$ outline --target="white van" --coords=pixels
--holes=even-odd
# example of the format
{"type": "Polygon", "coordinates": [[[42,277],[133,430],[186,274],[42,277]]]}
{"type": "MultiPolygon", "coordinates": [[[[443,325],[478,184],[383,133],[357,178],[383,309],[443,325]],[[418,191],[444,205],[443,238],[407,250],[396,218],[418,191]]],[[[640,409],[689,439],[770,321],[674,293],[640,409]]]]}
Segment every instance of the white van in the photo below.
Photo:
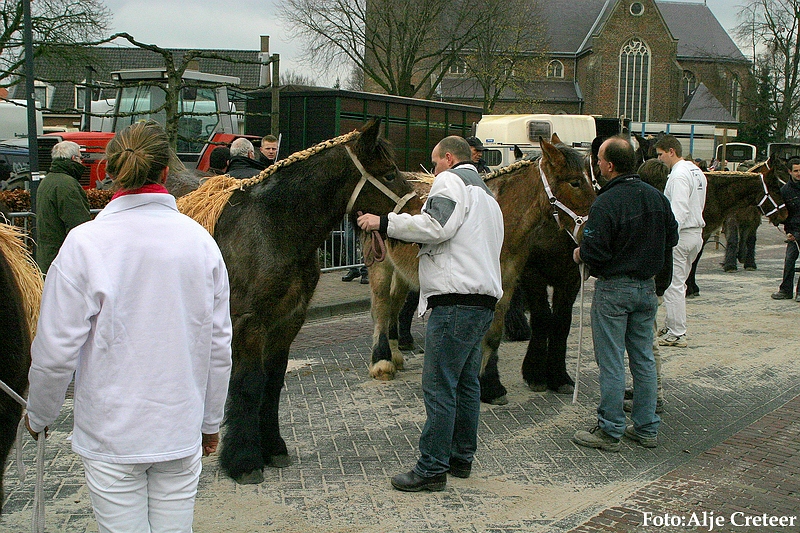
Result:
{"type": "Polygon", "coordinates": [[[555,132],[562,142],[580,151],[587,153],[591,150],[591,144],[596,135],[596,125],[593,117],[589,115],[569,115],[529,114],[527,115],[484,115],[477,125],[475,135],[482,141],[485,148],[484,158],[488,166],[493,170],[511,164],[515,159],[513,151],[515,144],[527,156],[537,156],[541,154],[539,143],[540,136],[548,141],[555,132]]]}
{"type": "MultiPolygon", "coordinates": [[[[25,137],[27,137],[28,130],[27,119],[27,108],[25,100],[10,100],[6,101],[0,101],[0,140],[4,140],[25,137]]],[[[43,134],[43,121],[41,111],[36,111],[36,121],[37,135],[43,134]]]]}

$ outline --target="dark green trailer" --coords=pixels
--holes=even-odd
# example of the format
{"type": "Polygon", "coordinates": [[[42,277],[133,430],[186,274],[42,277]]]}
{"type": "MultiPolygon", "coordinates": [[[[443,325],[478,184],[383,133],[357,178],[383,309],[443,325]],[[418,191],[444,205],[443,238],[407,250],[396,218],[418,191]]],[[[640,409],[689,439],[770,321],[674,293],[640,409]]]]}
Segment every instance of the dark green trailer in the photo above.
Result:
{"type": "MultiPolygon", "coordinates": [[[[281,143],[280,152],[281,157],[359,128],[372,117],[382,117],[382,135],[392,143],[400,170],[420,171],[420,163],[430,169],[430,155],[433,148],[442,138],[450,135],[471,136],[475,124],[481,119],[482,110],[478,107],[409,98],[326,88],[287,86],[281,89],[279,98],[281,143]]],[[[262,136],[271,131],[270,111],[272,106],[270,89],[247,93],[245,119],[245,134],[262,136]]]]}

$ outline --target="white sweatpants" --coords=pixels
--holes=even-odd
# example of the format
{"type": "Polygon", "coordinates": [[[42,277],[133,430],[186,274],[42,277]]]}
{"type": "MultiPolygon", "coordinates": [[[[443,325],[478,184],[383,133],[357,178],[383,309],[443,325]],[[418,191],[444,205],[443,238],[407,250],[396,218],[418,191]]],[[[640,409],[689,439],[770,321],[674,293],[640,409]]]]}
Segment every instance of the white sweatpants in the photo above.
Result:
{"type": "Polygon", "coordinates": [[[139,464],[115,464],[83,458],[86,481],[100,533],[191,533],[195,500],[201,467],[201,449],[196,455],[171,461],[139,464]]]}
{"type": "Polygon", "coordinates": [[[671,284],[666,290],[663,296],[663,301],[666,312],[665,325],[671,334],[678,336],[686,335],[687,329],[687,322],[685,296],[686,288],[686,281],[691,270],[692,264],[703,247],[702,228],[692,228],[680,231],[679,242],[673,249],[673,272],[671,284]]]}

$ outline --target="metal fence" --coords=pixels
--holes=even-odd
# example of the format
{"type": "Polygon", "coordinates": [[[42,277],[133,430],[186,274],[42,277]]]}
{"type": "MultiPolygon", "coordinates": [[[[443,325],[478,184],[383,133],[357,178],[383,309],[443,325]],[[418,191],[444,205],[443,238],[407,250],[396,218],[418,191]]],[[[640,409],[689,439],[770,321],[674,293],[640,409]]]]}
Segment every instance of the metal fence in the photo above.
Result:
{"type": "MultiPolygon", "coordinates": [[[[363,262],[360,243],[348,219],[345,217],[340,224],[339,228],[331,232],[323,244],[318,250],[318,258],[322,271],[331,271],[362,266],[363,262]]],[[[33,249],[34,243],[31,233],[35,219],[35,213],[28,211],[10,213],[11,224],[22,228],[28,237],[29,248],[33,249]]],[[[90,209],[91,214],[98,214],[102,209],[90,209]]]]}

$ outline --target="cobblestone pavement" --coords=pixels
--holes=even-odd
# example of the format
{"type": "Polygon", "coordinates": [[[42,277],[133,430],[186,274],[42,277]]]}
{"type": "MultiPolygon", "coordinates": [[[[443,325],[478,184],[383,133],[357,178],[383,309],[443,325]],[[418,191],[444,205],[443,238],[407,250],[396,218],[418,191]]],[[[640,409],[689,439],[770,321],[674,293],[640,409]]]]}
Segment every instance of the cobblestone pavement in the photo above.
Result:
{"type": "MultiPolygon", "coordinates": [[[[719,266],[721,250],[708,245],[700,267],[701,297],[689,301],[690,347],[663,349],[667,402],[657,448],[646,449],[624,439],[621,453],[607,453],[575,446],[570,439],[575,430],[592,426],[599,394],[589,328],[585,326],[578,404],[572,405],[571,397],[529,391],[518,375],[525,343],[502,344],[500,371],[511,402],[505,406],[482,406],[478,453],[470,479],[450,479],[444,493],[405,494],[392,490],[387,478],[412,467],[417,456],[417,440],[425,418],[420,381],[423,354],[407,352],[405,369],[393,382],[372,381],[367,373],[372,322],[365,306],[369,287],[339,281],[340,273],[324,274],[313,303],[315,320],[308,321],[294,343],[281,406],[281,427],[294,463],[286,469],[266,469],[263,485],[238,486],[219,472],[216,456],[204,459],[195,517],[195,532],[478,532],[485,533],[595,531],[709,531],[708,519],[716,520],[713,531],[800,531],[800,417],[800,338],[795,334],[800,303],[769,299],[779,282],[784,246],[776,229],[762,225],[757,256],[759,271],[724,274],[719,266]],[[786,518],[787,526],[753,524],[764,515],[786,518]]],[[[67,402],[48,439],[45,482],[48,532],[96,532],[79,458],[70,451],[71,399],[67,402]]],[[[17,483],[12,463],[6,469],[6,493],[0,531],[28,532],[34,485],[17,483]]],[[[577,357],[579,308],[576,304],[567,365],[573,375],[577,357]]],[[[26,463],[33,464],[35,443],[27,437],[23,449],[26,463]]],[[[422,341],[424,321],[414,319],[416,341],[422,341]]],[[[585,322],[591,297],[592,281],[587,282],[585,322]]]]}

